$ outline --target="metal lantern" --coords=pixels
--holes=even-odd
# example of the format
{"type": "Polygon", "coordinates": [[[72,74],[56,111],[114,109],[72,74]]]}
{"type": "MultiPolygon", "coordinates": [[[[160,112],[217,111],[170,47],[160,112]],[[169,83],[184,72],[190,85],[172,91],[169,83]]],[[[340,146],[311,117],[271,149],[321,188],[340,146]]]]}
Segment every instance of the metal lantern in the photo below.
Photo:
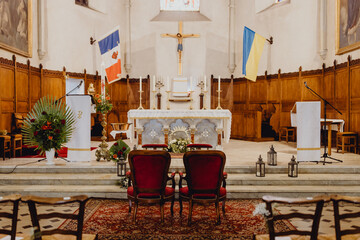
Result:
{"type": "Polygon", "coordinates": [[[298,163],[295,158],[294,155],[293,155],[289,163],[288,164],[288,176],[291,177],[298,177],[298,163]]]}
{"type": "Polygon", "coordinates": [[[119,160],[118,162],[117,160],[117,176],[126,176],[126,162],[123,154],[121,154],[119,160]]]}
{"type": "Polygon", "coordinates": [[[270,149],[267,153],[267,164],[272,166],[276,166],[277,164],[277,153],[274,149],[273,145],[271,145],[270,149]]]}
{"type": "Polygon", "coordinates": [[[256,176],[259,177],[265,177],[265,164],[262,158],[261,159],[261,155],[259,155],[258,161],[256,163],[256,176]]]}

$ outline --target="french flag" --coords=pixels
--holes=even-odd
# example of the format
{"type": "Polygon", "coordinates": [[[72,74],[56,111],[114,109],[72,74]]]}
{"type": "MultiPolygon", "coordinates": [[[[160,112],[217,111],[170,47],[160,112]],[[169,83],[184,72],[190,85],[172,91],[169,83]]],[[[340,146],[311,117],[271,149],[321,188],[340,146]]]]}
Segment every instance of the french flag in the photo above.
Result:
{"type": "Polygon", "coordinates": [[[120,79],[121,77],[121,59],[120,42],[119,29],[117,29],[108,34],[100,40],[98,42],[99,48],[101,53],[102,59],[105,65],[105,69],[107,78],[109,84],[114,82],[120,79]]]}

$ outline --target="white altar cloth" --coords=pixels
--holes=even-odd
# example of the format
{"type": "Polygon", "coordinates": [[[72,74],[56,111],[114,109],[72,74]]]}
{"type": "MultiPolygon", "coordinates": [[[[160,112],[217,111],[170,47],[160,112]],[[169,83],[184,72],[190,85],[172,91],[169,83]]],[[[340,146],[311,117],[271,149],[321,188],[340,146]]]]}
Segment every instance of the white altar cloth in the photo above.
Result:
{"type": "MultiPolygon", "coordinates": [[[[153,110],[148,109],[144,110],[128,110],[128,122],[134,126],[134,121],[141,119],[217,119],[222,120],[223,124],[222,128],[224,132],[224,140],[227,144],[229,142],[231,131],[231,125],[232,115],[229,110],[153,110]]],[[[135,128],[133,126],[130,139],[132,143],[134,137],[134,132],[135,128]]],[[[140,125],[136,125],[137,127],[140,125]]]]}

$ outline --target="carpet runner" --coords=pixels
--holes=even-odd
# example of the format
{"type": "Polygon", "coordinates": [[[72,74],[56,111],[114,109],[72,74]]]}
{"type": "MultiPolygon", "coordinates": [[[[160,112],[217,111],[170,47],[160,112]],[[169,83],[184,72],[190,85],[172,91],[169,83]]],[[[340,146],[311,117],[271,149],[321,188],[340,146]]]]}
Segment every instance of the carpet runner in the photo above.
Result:
{"type": "MultiPolygon", "coordinates": [[[[100,239],[112,240],[115,239],[206,239],[252,239],[253,234],[263,234],[267,232],[266,224],[262,216],[253,216],[253,212],[257,204],[261,203],[261,200],[230,200],[226,202],[226,214],[221,216],[221,224],[216,226],[216,215],[214,206],[207,206],[195,205],[193,211],[192,226],[187,226],[188,204],[184,203],[182,217],[179,213],[179,204],[175,201],[174,210],[174,216],[171,218],[170,209],[170,203],[166,203],[165,208],[165,220],[162,225],[160,221],[160,210],[159,206],[139,206],[137,216],[137,223],[133,225],[132,218],[132,214],[128,214],[128,201],[124,200],[109,200],[91,199],[86,206],[84,225],[84,233],[98,234],[100,239]]],[[[276,225],[276,229],[280,231],[283,230],[296,229],[287,221],[281,221],[276,225]]],[[[76,226],[73,221],[67,220],[59,227],[63,229],[75,230],[76,226]]]]}

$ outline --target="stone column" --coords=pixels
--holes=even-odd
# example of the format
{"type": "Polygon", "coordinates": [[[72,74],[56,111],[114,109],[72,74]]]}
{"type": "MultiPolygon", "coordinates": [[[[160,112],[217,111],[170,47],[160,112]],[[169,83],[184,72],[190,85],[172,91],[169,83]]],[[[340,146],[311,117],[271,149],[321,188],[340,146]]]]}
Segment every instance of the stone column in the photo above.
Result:
{"type": "Polygon", "coordinates": [[[38,0],[38,51],[38,55],[40,60],[43,59],[46,54],[45,47],[45,0],[38,0]]]}
{"type": "Polygon", "coordinates": [[[125,46],[126,44],[126,49],[124,59],[125,57],[125,62],[124,66],[127,73],[130,73],[132,68],[131,61],[131,0],[127,0],[125,4],[126,8],[126,41],[125,46]]]}
{"type": "Polygon", "coordinates": [[[319,15],[320,17],[319,21],[320,27],[319,25],[320,42],[319,47],[320,45],[319,55],[323,58],[321,59],[325,59],[327,54],[328,49],[327,48],[327,0],[319,0],[319,15]]]}
{"type": "Polygon", "coordinates": [[[229,44],[229,53],[228,51],[229,59],[228,68],[230,73],[233,74],[236,67],[235,60],[235,0],[229,0],[229,44]]]}

